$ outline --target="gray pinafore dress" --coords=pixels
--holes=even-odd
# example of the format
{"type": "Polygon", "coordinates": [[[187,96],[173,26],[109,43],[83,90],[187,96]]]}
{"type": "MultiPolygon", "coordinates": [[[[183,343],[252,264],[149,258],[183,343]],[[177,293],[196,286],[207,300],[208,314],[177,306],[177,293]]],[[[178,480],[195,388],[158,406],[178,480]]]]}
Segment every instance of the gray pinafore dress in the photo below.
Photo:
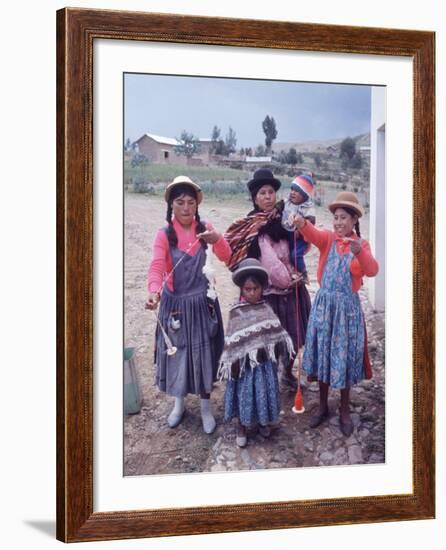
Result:
{"type": "Polygon", "coordinates": [[[333,388],[343,389],[355,384],[364,378],[364,352],[365,340],[364,317],[358,293],[352,291],[352,281],[350,267],[353,256],[351,250],[346,254],[339,254],[334,240],[324,270],[320,288],[316,295],[311,311],[306,337],[302,366],[304,371],[311,377],[328,384],[333,388]]]}
{"type": "Polygon", "coordinates": [[[208,281],[202,272],[205,261],[205,251],[202,246],[193,257],[176,248],[171,246],[170,250],[173,266],[177,266],[173,272],[173,292],[164,286],[160,300],[159,319],[177,351],[175,355],[168,355],[165,341],[162,333],[158,326],[155,338],[155,361],[156,383],[160,390],[174,397],[183,397],[188,394],[210,393],[216,377],[219,358],[223,350],[224,340],[223,324],[218,299],[212,300],[207,297],[208,281]]]}

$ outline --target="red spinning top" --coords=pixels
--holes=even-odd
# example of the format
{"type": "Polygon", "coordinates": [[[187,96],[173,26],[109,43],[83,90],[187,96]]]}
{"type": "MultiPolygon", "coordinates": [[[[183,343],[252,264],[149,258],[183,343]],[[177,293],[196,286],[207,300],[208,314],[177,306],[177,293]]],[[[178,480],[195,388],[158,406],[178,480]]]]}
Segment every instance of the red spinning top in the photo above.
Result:
{"type": "Polygon", "coordinates": [[[303,413],[305,410],[305,408],[303,404],[303,400],[302,393],[300,385],[299,384],[296,394],[294,402],[294,406],[292,408],[292,412],[296,413],[297,414],[303,413]]]}

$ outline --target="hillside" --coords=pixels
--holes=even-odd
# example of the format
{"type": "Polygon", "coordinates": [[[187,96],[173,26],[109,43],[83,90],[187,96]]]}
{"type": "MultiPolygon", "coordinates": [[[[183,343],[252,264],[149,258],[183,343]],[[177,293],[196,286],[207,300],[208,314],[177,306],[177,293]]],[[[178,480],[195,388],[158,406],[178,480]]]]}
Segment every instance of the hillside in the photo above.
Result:
{"type": "MultiPolygon", "coordinates": [[[[311,140],[303,142],[281,142],[273,143],[272,148],[273,152],[287,151],[291,148],[295,148],[297,152],[310,153],[325,152],[329,146],[339,148],[344,138],[332,138],[334,139],[318,140],[311,140]]],[[[358,147],[363,146],[370,146],[370,133],[368,133],[353,137],[358,147]]]]}

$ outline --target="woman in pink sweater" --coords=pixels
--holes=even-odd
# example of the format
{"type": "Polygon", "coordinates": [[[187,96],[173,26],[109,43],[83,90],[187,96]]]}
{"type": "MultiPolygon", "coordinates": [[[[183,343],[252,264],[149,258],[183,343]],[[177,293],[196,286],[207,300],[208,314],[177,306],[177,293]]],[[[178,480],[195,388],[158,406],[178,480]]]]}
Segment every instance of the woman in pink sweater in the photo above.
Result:
{"type": "Polygon", "coordinates": [[[349,397],[350,387],[364,378],[372,377],[368,361],[364,314],[361,307],[358,291],[362,284],[363,276],[374,277],[378,271],[378,265],[370,250],[369,243],[360,237],[359,219],[364,213],[355,194],[350,192],[340,192],[329,208],[333,215],[333,231],[317,229],[300,216],[295,216],[295,225],[306,241],[315,245],[320,251],[318,271],[318,280],[320,287],[312,306],[308,325],[302,367],[310,378],[319,380],[320,400],[318,413],[310,419],[310,427],[315,428],[329,417],[328,400],[328,387],[340,389],[341,396],[340,417],[340,429],[345,436],[351,435],[353,428],[349,410],[349,397]]]}
{"type": "MultiPolygon", "coordinates": [[[[226,232],[226,237],[232,249],[232,254],[229,264],[230,269],[234,270],[244,258],[257,258],[269,274],[268,284],[264,291],[264,298],[280,320],[283,327],[290,335],[296,352],[304,345],[306,331],[311,304],[309,293],[303,281],[303,274],[297,271],[290,261],[290,251],[287,231],[282,227],[281,216],[283,201],[277,202],[277,192],[282,184],[268,168],[259,168],[247,184],[254,208],[243,218],[233,222],[226,232]]],[[[292,359],[280,374],[280,381],[283,387],[294,391],[297,387],[297,378],[292,374],[293,362],[292,359]]]]}
{"type": "Polygon", "coordinates": [[[156,382],[160,390],[174,397],[174,406],[167,420],[170,427],[174,428],[182,421],[185,410],[184,398],[188,394],[200,395],[201,412],[203,428],[206,433],[212,433],[216,425],[210,406],[210,396],[224,342],[223,324],[218,299],[208,295],[208,280],[203,272],[207,247],[211,245],[215,255],[223,262],[228,262],[231,252],[228,243],[209,223],[202,223],[197,209],[202,199],[202,191],[198,185],[185,176],[178,176],[166,187],[165,198],[167,203],[166,226],[158,231],[153,246],[153,253],[148,275],[148,309],[156,309],[160,305],[158,320],[176,349],[176,353],[168,354],[163,333],[158,326],[155,339],[155,358],[156,382]]]}

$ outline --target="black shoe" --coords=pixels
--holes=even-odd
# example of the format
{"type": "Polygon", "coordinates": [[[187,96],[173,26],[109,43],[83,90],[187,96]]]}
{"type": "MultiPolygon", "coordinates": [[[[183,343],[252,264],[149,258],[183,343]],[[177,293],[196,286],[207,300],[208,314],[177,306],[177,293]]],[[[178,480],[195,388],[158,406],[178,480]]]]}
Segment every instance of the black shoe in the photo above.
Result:
{"type": "Polygon", "coordinates": [[[268,438],[271,434],[271,430],[270,426],[266,426],[260,425],[258,427],[258,431],[264,438],[268,438]]]}
{"type": "Polygon", "coordinates": [[[315,428],[317,427],[329,418],[329,412],[328,408],[325,412],[315,415],[310,418],[309,425],[310,428],[315,428]]]}
{"type": "Polygon", "coordinates": [[[340,429],[341,431],[345,437],[348,437],[352,435],[354,428],[352,421],[345,422],[343,421],[341,416],[339,417],[340,429]]]}

